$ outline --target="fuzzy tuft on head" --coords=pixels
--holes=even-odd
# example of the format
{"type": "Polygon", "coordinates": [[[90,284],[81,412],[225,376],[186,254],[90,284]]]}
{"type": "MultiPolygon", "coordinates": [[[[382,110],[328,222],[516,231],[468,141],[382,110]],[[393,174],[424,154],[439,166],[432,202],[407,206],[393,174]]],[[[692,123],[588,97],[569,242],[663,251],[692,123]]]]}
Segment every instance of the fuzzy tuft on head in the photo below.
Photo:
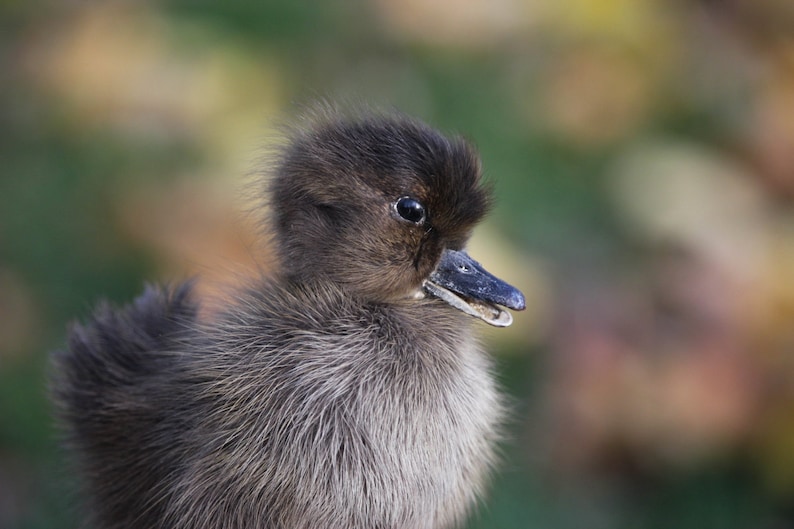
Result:
{"type": "Polygon", "coordinates": [[[269,189],[272,210],[274,234],[284,275],[296,281],[309,281],[320,278],[341,284],[349,291],[377,302],[411,296],[435,267],[442,252],[445,248],[460,249],[465,245],[475,224],[486,214],[490,203],[490,189],[483,183],[479,158],[473,148],[460,137],[448,138],[419,121],[399,115],[370,114],[348,118],[326,111],[310,128],[294,133],[291,141],[284,150],[269,189]],[[405,197],[412,198],[422,205],[426,215],[421,223],[406,222],[395,211],[396,202],[405,197]]]}

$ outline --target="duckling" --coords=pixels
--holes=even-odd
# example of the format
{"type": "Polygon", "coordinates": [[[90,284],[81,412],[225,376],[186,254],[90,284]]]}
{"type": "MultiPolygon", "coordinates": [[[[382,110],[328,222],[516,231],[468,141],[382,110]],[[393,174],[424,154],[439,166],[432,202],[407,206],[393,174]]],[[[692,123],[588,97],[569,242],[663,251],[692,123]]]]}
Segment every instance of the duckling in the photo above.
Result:
{"type": "Polygon", "coordinates": [[[522,310],[526,302],[518,290],[490,274],[465,252],[466,241],[489,207],[490,191],[483,181],[478,156],[465,140],[447,137],[410,117],[371,114],[348,117],[330,114],[291,136],[266,186],[279,271],[240,290],[215,319],[200,318],[193,283],[149,288],[130,305],[118,309],[102,303],[87,323],[72,326],[66,348],[54,353],[52,389],[58,415],[84,485],[89,526],[105,529],[176,528],[209,529],[439,529],[460,526],[484,491],[494,458],[505,408],[492,373],[492,361],[475,340],[472,323],[477,318],[497,327],[511,324],[509,309],[522,310]]]}

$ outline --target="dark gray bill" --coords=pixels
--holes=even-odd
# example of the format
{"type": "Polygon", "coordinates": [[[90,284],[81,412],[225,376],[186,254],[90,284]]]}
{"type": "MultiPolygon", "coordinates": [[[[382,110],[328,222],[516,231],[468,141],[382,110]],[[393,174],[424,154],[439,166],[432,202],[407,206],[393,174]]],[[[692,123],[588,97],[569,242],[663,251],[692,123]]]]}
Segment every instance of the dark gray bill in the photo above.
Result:
{"type": "Polygon", "coordinates": [[[512,315],[498,306],[501,306],[515,310],[525,310],[525,298],[519,290],[489,273],[464,251],[444,250],[439,264],[423,285],[426,292],[445,301],[459,310],[483,320],[492,325],[502,327],[509,326],[512,322],[512,315]]]}

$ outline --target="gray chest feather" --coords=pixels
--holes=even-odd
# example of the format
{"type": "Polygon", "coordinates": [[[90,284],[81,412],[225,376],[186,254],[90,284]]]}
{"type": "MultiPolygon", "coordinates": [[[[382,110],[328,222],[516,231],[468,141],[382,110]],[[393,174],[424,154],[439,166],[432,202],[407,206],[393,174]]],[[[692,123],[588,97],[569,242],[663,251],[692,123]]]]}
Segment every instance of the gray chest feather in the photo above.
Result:
{"type": "MultiPolygon", "coordinates": [[[[176,494],[193,500],[184,504],[177,502],[171,516],[184,521],[200,512],[205,522],[213,516],[263,520],[263,527],[304,528],[450,528],[462,520],[480,493],[492,462],[502,408],[490,371],[490,361],[469,336],[468,321],[453,314],[453,321],[436,322],[434,334],[424,335],[406,331],[399,316],[391,314],[385,324],[378,314],[358,314],[339,319],[335,325],[317,321],[322,330],[289,328],[288,319],[272,331],[233,343],[217,344],[206,369],[195,369],[204,378],[194,386],[207,406],[190,441],[202,455],[185,472],[176,494]],[[225,497],[236,497],[234,506],[213,501],[225,497]],[[217,505],[216,512],[206,512],[207,505],[217,505]]],[[[247,336],[236,322],[234,336],[247,336]]]]}

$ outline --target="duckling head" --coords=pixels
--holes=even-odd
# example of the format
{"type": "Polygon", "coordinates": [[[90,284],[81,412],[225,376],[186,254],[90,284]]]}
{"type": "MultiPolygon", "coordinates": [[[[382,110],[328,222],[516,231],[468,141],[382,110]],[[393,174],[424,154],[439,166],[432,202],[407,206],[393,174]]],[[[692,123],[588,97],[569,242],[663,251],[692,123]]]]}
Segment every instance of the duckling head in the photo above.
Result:
{"type": "Polygon", "coordinates": [[[349,119],[328,116],[309,130],[296,133],[284,152],[270,190],[275,238],[284,276],[299,282],[331,282],[366,301],[387,303],[430,295],[446,301],[452,306],[496,326],[507,326],[513,321],[509,313],[498,306],[521,310],[526,306],[521,292],[490,274],[463,251],[473,229],[488,211],[492,193],[482,179],[479,159],[473,148],[461,138],[448,138],[423,123],[404,117],[369,116],[349,119]]]}

